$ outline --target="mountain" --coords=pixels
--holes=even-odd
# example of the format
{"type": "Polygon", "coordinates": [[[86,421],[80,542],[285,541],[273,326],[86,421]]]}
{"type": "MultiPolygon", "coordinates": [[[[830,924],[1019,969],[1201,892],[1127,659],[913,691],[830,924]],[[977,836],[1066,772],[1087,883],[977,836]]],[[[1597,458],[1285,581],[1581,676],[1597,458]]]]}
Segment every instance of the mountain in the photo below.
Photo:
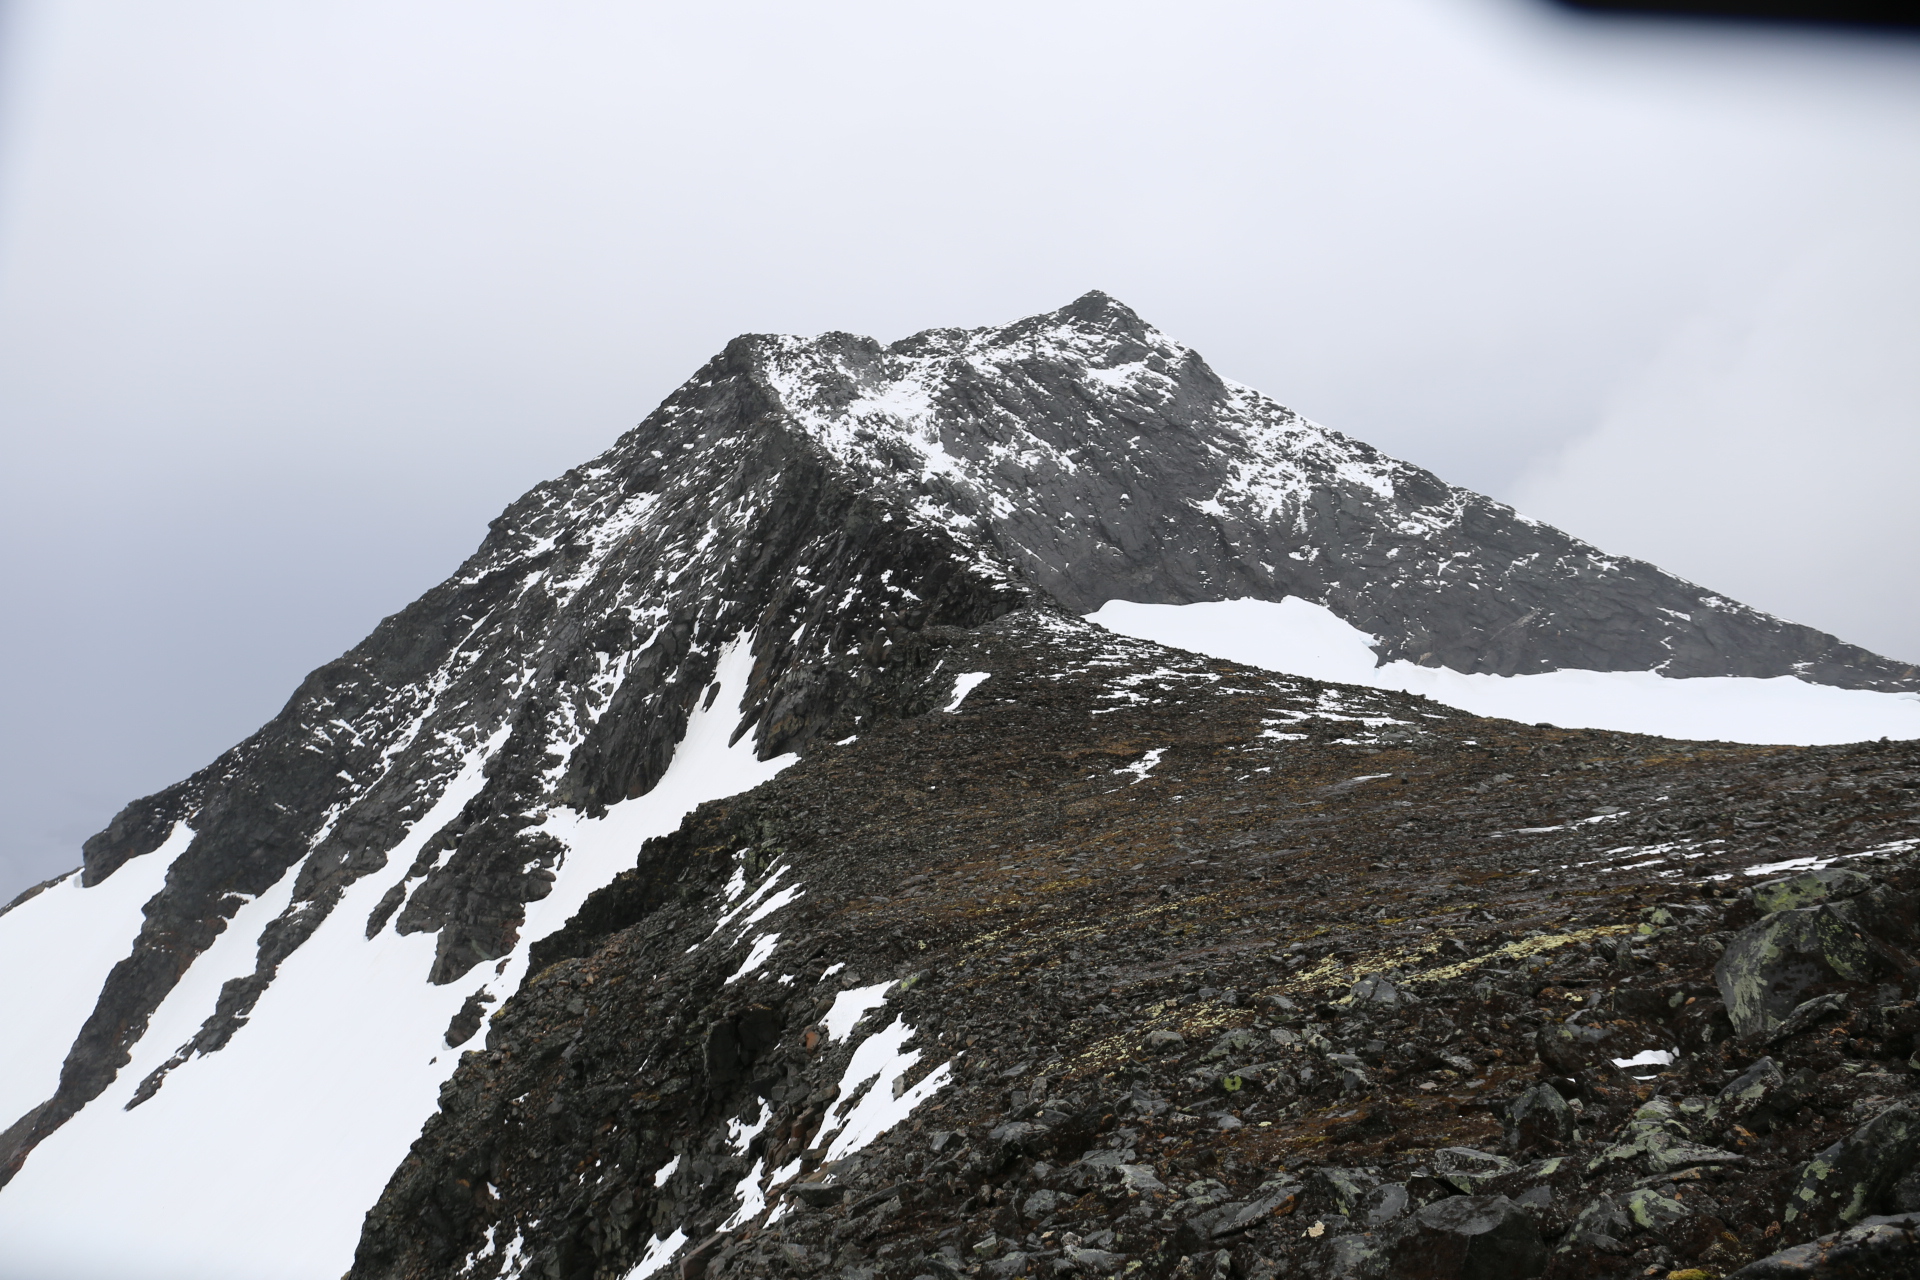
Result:
{"type": "MultiPolygon", "coordinates": [[[[1724,794],[1843,758],[1876,778],[1902,778],[1907,748],[1696,749],[1477,720],[1434,696],[1340,686],[1171,651],[1082,620],[1115,608],[1262,604],[1359,635],[1381,669],[1523,683],[1566,675],[1846,699],[1897,727],[1916,714],[1916,671],[1597,550],[1305,420],[1213,371],[1111,298],[1098,294],[999,330],[933,330],[888,346],[847,335],[738,338],[604,455],[514,502],[455,574],[306,681],[263,729],[181,784],[130,805],[84,847],[82,870],[26,893],[0,914],[0,971],[23,975],[0,998],[0,1111],[0,1276],[357,1275],[627,1275],[748,1230],[766,1207],[767,1174],[851,1160],[937,1095],[1018,1052],[928,1042],[930,1016],[954,1017],[955,966],[990,984],[995,1006],[1033,981],[982,960],[1018,932],[1099,954],[1086,921],[1193,914],[1184,866],[1196,861],[1188,821],[1244,827],[1233,839],[1277,858],[1307,775],[1340,797],[1356,752],[1389,771],[1483,787],[1505,763],[1582,741],[1679,761],[1638,779],[1648,841],[1668,830],[1652,791],[1706,827],[1724,794]],[[1203,795],[1165,786],[1167,766],[1211,753],[1236,762],[1203,795]],[[1045,865],[1033,889],[968,895],[964,885],[1045,865]],[[1037,922],[1085,886],[1076,928],[1037,922]],[[835,1093],[840,1136],[812,1151],[835,1093]],[[936,897],[938,918],[893,903],[936,897]],[[100,1203],[103,1168],[127,1191],[100,1203]]],[[[1899,820],[1847,793],[1801,833],[1897,860],[1899,820]]],[[[1390,827],[1361,805],[1324,852],[1429,841],[1427,800],[1390,827]]],[[[1514,874],[1511,855],[1434,848],[1477,876],[1514,874]]],[[[1571,830],[1552,796],[1533,795],[1536,827],[1571,830]]],[[[1075,982],[1130,979],[1110,962],[1075,982]]]]}

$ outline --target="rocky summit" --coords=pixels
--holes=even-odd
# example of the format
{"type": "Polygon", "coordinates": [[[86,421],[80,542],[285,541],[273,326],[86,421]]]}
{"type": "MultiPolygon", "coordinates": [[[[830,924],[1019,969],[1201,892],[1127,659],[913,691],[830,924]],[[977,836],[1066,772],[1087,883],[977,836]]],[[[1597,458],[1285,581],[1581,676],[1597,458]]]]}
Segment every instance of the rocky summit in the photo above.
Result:
{"type": "Polygon", "coordinates": [[[340,1276],[370,1280],[1087,1277],[1907,1276],[1920,1272],[1920,745],[1908,738],[1816,745],[1684,740],[1477,715],[1434,697],[1248,665],[1118,634],[1085,619],[1108,603],[1304,602],[1371,638],[1376,661],[1518,682],[1556,676],[1769,695],[1783,684],[1907,715],[1917,672],[1590,546],[1310,422],[1232,382],[1103,294],[997,330],[935,330],[887,346],[847,335],[739,338],[603,456],[516,501],[457,573],[302,684],[276,719],[195,776],[130,806],[85,846],[83,869],[30,891],[1,912],[0,1277],[340,1276]]]}

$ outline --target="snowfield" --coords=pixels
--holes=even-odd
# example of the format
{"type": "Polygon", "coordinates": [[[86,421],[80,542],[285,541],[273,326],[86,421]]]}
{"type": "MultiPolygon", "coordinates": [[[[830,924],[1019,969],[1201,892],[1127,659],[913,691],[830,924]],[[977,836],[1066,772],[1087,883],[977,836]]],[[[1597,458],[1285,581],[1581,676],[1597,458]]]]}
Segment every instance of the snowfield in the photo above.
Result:
{"type": "Polygon", "coordinates": [[[1269,670],[1321,680],[1420,694],[1473,714],[1571,728],[1592,728],[1690,739],[1765,744],[1821,745],[1889,738],[1920,739],[1920,695],[1841,689],[1784,676],[1772,678],[1716,677],[1669,679],[1651,671],[1564,670],[1517,676],[1469,674],[1397,661],[1380,666],[1371,647],[1377,639],[1345,622],[1324,606],[1295,597],[1276,602],[1247,599],[1179,605],[1111,601],[1087,618],[1116,633],[1269,670]]]}

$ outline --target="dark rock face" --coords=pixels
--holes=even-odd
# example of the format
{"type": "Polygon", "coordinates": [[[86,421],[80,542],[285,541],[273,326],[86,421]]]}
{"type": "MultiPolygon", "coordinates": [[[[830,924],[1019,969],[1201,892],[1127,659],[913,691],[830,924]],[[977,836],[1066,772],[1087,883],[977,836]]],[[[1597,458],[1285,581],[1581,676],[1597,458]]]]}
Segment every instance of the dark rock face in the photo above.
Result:
{"type": "MultiPolygon", "coordinates": [[[[1920,688],[1914,671],[1594,549],[1311,423],[1215,373],[1110,298],[1096,294],[1001,330],[934,330],[886,347],[852,336],[738,338],[604,455],[514,502],[458,572],[304,682],[274,721],[195,776],[126,809],[84,847],[88,885],[157,850],[182,823],[194,833],[67,1056],[56,1094],[0,1134],[0,1183],[125,1067],[159,1005],[247,902],[290,882],[292,897],[191,1039],[141,1081],[130,1106],[148,1103],[190,1056],[226,1051],[286,962],[458,780],[485,765],[472,797],[436,828],[355,934],[432,934],[430,982],[448,983],[519,948],[528,905],[552,894],[565,852],[538,820],[557,805],[593,814],[656,787],[730,643],[752,643],[750,690],[735,737],[829,770],[844,737],[886,738],[902,756],[867,756],[874,783],[819,776],[699,812],[531,951],[533,980],[492,1015],[476,995],[445,1027],[444,1043],[474,1049],[363,1239],[360,1275],[452,1275],[489,1226],[524,1230],[546,1276],[612,1275],[677,1228],[708,1275],[818,1269],[819,1240],[778,1262],[728,1224],[749,1154],[771,1169],[802,1161],[865,1085],[835,1092],[855,1046],[831,1025],[835,955],[872,980],[900,978],[900,1016],[959,1018],[929,960],[974,965],[1005,937],[851,906],[856,898],[966,897],[945,875],[984,848],[1018,858],[1066,830],[1106,829],[1129,807],[1156,815],[1127,852],[1102,846],[1017,907],[1080,896],[1062,951],[1130,945],[1235,890],[1290,877],[1323,907],[1366,878],[1333,882],[1315,860],[1339,813],[1364,810],[1376,861],[1444,831],[1483,843],[1564,819],[1572,784],[1539,787],[1566,757],[1627,738],[1517,730],[1409,699],[1270,677],[1104,638],[1068,616],[1107,602],[1307,597],[1380,638],[1380,656],[1480,672],[1657,668],[1669,675],[1784,675],[1866,689],[1920,688]],[[782,945],[802,950],[788,990],[695,951],[732,870],[753,879],[803,859],[817,888],[782,945]],[[1163,751],[1217,754],[1236,794],[1229,879],[1196,849],[1190,809],[1157,792],[1163,751]],[[942,748],[941,769],[905,784],[912,741],[940,719],[960,669],[991,673],[996,741],[942,748]],[[1366,792],[1376,765],[1461,782],[1423,807],[1366,792]],[[592,1193],[556,1190],[551,1153],[565,1148],[613,1169],[592,1193]],[[889,833],[842,841],[840,804],[884,815],[889,833]],[[990,758],[963,823],[944,787],[990,758]],[[1112,917],[1131,939],[1088,936],[1112,917]],[[545,1096],[537,1118],[511,1099],[545,1096]]],[[[1034,988],[986,985],[1006,1044],[943,1046],[968,1077],[986,1060],[1023,1086],[954,1110],[955,1153],[933,1161],[861,1156],[893,1181],[808,1193],[848,1222],[828,1258],[928,1212],[1000,1235],[944,1243],[995,1274],[1137,1256],[1142,1233],[1197,1242],[1165,1271],[1247,1274],[1302,1183],[1167,1166],[1120,1131],[1164,1116],[1193,1078],[1207,1103],[1180,1102],[1210,1137],[1244,1131],[1248,1097],[1340,1100],[1339,1143],[1366,1146],[1402,1123],[1371,1099],[1413,1071],[1478,1072],[1486,1062],[1435,1056],[1451,1016],[1416,997],[1397,960],[1362,969],[1318,934],[1289,938],[1286,958],[1233,953],[1232,975],[1140,1017],[1155,1055],[1130,1093],[1084,1024],[1081,1063],[1027,1071],[1054,1043],[1008,1018],[1034,988]],[[1097,1201],[1118,1221],[1027,1233],[1015,1191],[1097,1201]],[[1322,1032],[1374,1022],[1423,1034],[1335,1043],[1322,1032]]],[[[1665,1043],[1722,1053],[1727,1016],[1750,1031],[1748,979],[1730,995],[1647,989],[1661,963],[1702,974],[1719,952],[1654,960],[1594,902],[1580,962],[1620,989],[1604,1027],[1505,1017],[1532,1005],[1526,978],[1448,1006],[1501,1020],[1502,1055],[1545,1058],[1575,1096],[1604,1111],[1612,1058],[1665,1043]]],[[[1840,1024],[1903,1037],[1909,889],[1878,887],[1769,915],[1838,914],[1872,955],[1800,986],[1767,1024],[1794,1047],[1840,1024]],[[1793,1016],[1807,998],[1890,980],[1895,998],[1793,1016]]],[[[1463,1189],[1477,1198],[1515,1170],[1495,1155],[1486,1168],[1409,1166],[1329,1216],[1383,1230],[1463,1189]]],[[[1688,802],[1651,802],[1614,828],[1669,848],[1755,838],[1746,798],[1717,782],[1688,802]]],[[[1773,825],[1798,841],[1882,840],[1912,797],[1899,780],[1773,825]]],[[[1618,1163],[1653,1172],[1711,1165],[1658,1122],[1641,1120],[1618,1163]]],[[[1665,795],[1709,752],[1635,739],[1632,786],[1665,795]]],[[[1541,1098],[1522,1146],[1563,1142],[1564,1119],[1541,1098]]],[[[1484,1106],[1471,1124],[1428,1151],[1500,1140],[1484,1106]]],[[[1124,987],[1072,960],[1082,995],[1124,987]]],[[[1777,766],[1816,769],[1839,757],[1809,751],[1777,766]]],[[[1485,963],[1489,946],[1421,962],[1485,963]]],[[[1098,1024],[1131,1054],[1138,1028],[1098,1024]]],[[[1372,928],[1341,904],[1343,936],[1372,928]]]]}

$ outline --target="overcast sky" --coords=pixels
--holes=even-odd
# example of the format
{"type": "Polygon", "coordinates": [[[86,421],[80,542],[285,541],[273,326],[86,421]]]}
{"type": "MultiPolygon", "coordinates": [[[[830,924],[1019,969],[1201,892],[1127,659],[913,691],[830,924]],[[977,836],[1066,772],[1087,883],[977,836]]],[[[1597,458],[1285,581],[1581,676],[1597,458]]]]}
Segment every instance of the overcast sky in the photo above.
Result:
{"type": "Polygon", "coordinates": [[[1919,659],[1920,47],[1913,39],[1582,20],[1515,0],[1272,0],[1242,4],[666,4],[444,0],[16,3],[6,10],[0,84],[0,574],[0,897],[77,862],[79,844],[125,802],[181,778],[273,715],[301,677],[453,569],[515,494],[603,449],[736,332],[846,329],[891,339],[928,326],[1000,323],[1103,287],[1243,381],[1318,419],[1596,541],[1881,651],[1919,659]]]}

